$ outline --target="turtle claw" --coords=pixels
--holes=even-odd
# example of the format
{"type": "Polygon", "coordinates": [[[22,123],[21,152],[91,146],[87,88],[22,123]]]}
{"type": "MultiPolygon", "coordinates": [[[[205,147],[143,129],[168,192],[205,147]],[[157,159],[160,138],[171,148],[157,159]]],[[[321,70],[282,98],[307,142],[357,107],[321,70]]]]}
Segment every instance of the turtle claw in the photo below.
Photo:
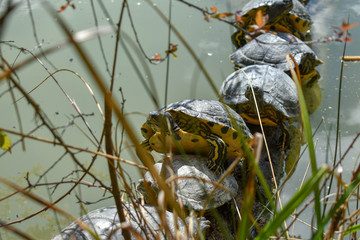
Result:
{"type": "Polygon", "coordinates": [[[144,157],[148,158],[152,163],[153,164],[155,164],[155,161],[153,157],[150,152],[153,150],[150,145],[149,142],[149,140],[146,140],[142,142],[141,141],[140,148],[144,148],[142,149],[146,151],[142,151],[142,153],[140,153],[138,149],[136,149],[136,155],[141,159],[142,159],[141,156],[144,157]],[[141,154],[144,153],[145,152],[145,154],[141,154]]]}

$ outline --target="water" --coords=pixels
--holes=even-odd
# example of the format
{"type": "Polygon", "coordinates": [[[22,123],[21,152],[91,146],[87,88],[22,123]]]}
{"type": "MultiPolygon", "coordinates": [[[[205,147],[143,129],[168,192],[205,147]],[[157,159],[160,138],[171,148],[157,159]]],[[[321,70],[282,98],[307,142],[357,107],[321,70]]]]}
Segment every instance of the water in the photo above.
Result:
{"type": "MultiPolygon", "coordinates": [[[[190,45],[205,67],[217,88],[233,69],[228,57],[233,50],[230,39],[233,28],[214,19],[207,23],[200,11],[173,0],[172,15],[172,22],[177,29],[190,45]]],[[[148,72],[139,57],[139,50],[134,50],[127,41],[127,47],[145,81],[153,78],[160,105],[188,98],[216,99],[216,95],[188,52],[177,36],[172,33],[171,42],[178,45],[177,60],[170,56],[169,79],[166,101],[165,92],[166,62],[155,65],[147,64],[148,72]]],[[[313,129],[324,119],[324,123],[320,127],[314,138],[317,142],[316,151],[319,164],[326,162],[327,137],[330,138],[330,152],[327,158],[332,159],[334,150],[340,68],[343,43],[316,44],[313,47],[324,64],[317,68],[322,76],[320,83],[323,93],[323,101],[320,107],[311,117],[313,129]]],[[[25,140],[26,151],[22,150],[21,144],[14,145],[11,154],[3,154],[0,158],[2,164],[0,175],[25,186],[24,175],[29,170],[32,184],[59,159],[59,163],[41,181],[60,182],[62,176],[69,174],[75,167],[69,156],[62,158],[64,150],[51,144],[29,140],[25,140]]],[[[27,4],[22,4],[8,18],[3,29],[1,41],[13,41],[14,45],[32,50],[34,54],[39,54],[38,43],[44,49],[59,45],[67,38],[59,27],[58,22],[49,12],[42,1],[31,1],[32,10],[38,41],[35,40],[33,27],[31,23],[27,4]]],[[[63,139],[70,145],[96,150],[92,143],[77,126],[90,135],[80,118],[75,119],[76,126],[71,124],[71,120],[77,113],[51,78],[30,94],[56,126],[64,126],[63,139]]],[[[147,113],[157,108],[141,83],[139,76],[126,55],[124,49],[120,48],[115,77],[114,95],[120,104],[121,100],[120,86],[126,100],[124,109],[140,140],[140,127],[147,113]]],[[[343,154],[360,128],[359,80],[358,75],[359,63],[345,63],[342,91],[340,120],[341,140],[339,155],[343,154]]],[[[131,13],[142,47],[148,56],[153,56],[159,52],[163,58],[168,42],[168,26],[145,1],[129,1],[131,13]]],[[[359,20],[360,0],[342,1],[331,1],[319,0],[310,3],[309,10],[314,22],[312,30],[315,38],[332,35],[332,25],[340,26],[343,20],[349,18],[351,23],[359,20]]],[[[54,75],[60,84],[85,114],[95,114],[86,118],[97,138],[101,135],[102,118],[91,96],[77,76],[70,72],[63,71],[54,75]]],[[[95,83],[72,46],[62,46],[56,51],[47,55],[49,62],[42,58],[44,65],[53,73],[52,64],[58,69],[70,69],[76,72],[90,85],[102,106],[103,101],[95,83]]],[[[59,14],[67,23],[73,33],[95,26],[91,8],[91,1],[74,1],[75,9],[69,7],[59,14]]],[[[0,219],[5,222],[17,220],[39,210],[41,206],[33,204],[31,200],[18,197],[0,202],[0,219]]],[[[49,210],[45,215],[33,218],[15,226],[40,239],[46,239],[57,231],[55,222],[47,223],[54,216],[49,210]]],[[[16,72],[22,85],[28,92],[49,75],[39,63],[34,62],[16,72]]],[[[10,93],[1,95],[1,127],[19,132],[19,126],[10,93]]],[[[100,72],[105,79],[110,80],[97,38],[80,44],[85,48],[94,68],[100,72]]],[[[109,16],[105,15],[95,0],[97,22],[101,27],[118,21],[121,5],[120,1],[104,1],[109,16]]],[[[308,162],[308,154],[305,152],[294,174],[285,187],[282,196],[284,203],[299,186],[308,162]]],[[[28,133],[41,122],[34,115],[33,109],[24,99],[18,102],[24,132],[28,133]]],[[[200,7],[216,6],[220,13],[239,9],[245,1],[204,1],[198,0],[193,3],[200,7]]],[[[18,64],[31,56],[21,52],[17,49],[1,45],[2,54],[10,64],[18,64]]],[[[101,37],[105,54],[111,70],[114,53],[114,45],[115,33],[111,32],[101,37]]],[[[352,169],[358,156],[359,142],[357,142],[343,163],[345,180],[350,178],[352,169]]],[[[78,193],[84,201],[96,201],[102,197],[103,191],[96,188],[89,188],[84,185],[78,193]]],[[[346,55],[359,55],[360,27],[358,26],[351,30],[351,37],[355,41],[347,45],[346,55]]],[[[82,215],[73,193],[57,205],[77,216],[82,215]]],[[[107,184],[107,166],[104,158],[98,158],[94,170],[107,184]]],[[[310,228],[298,223],[294,232],[306,239],[310,237],[310,228]]],[[[134,41],[134,36],[127,14],[122,24],[122,29],[134,41]]],[[[41,127],[33,136],[54,140],[45,127],[41,127]]],[[[169,13],[168,1],[153,1],[167,17],[169,13]]],[[[70,188],[71,184],[62,184],[51,198],[56,199],[70,188]]],[[[90,210],[113,204],[112,200],[108,200],[86,206],[90,210]]],[[[84,152],[76,155],[83,163],[89,164],[92,156],[84,152]]],[[[127,167],[131,180],[136,181],[140,174],[135,168],[127,167]]],[[[127,146],[120,156],[131,161],[140,162],[127,151],[127,146]]],[[[312,211],[301,215],[301,219],[311,223],[312,211]]],[[[39,187],[36,192],[45,199],[49,199],[44,188],[39,187]]],[[[56,1],[51,5],[58,10],[66,1],[56,1]]],[[[5,81],[0,84],[0,94],[9,88],[5,81]]],[[[1,229],[0,236],[6,240],[10,237],[1,229]]],[[[5,195],[6,188],[1,184],[0,197],[5,195]]],[[[18,140],[18,136],[10,135],[14,143],[18,140]]],[[[121,128],[115,130],[120,139],[121,128]]],[[[22,96],[15,90],[15,99],[22,96]]],[[[4,10],[4,2],[0,7],[4,10]]],[[[125,141],[124,146],[131,143],[125,141]]],[[[61,227],[67,224],[63,221],[61,227]]]]}

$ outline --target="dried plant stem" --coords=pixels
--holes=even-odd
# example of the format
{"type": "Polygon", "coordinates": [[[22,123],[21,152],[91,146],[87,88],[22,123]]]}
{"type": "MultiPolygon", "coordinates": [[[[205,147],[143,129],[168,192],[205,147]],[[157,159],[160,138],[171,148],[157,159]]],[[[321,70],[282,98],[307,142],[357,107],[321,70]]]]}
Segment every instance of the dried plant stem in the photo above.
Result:
{"type": "Polygon", "coordinates": [[[105,153],[97,151],[93,151],[88,149],[82,148],[76,146],[64,144],[50,140],[38,137],[33,136],[28,134],[23,134],[12,130],[1,128],[0,127],[0,131],[3,131],[12,134],[20,136],[42,142],[49,143],[53,145],[58,145],[65,146],[70,149],[74,149],[83,152],[85,152],[101,156],[125,163],[132,166],[136,167],[140,169],[146,170],[148,169],[144,166],[140,165],[131,161],[124,159],[111,155],[109,155],[105,153]]]}
{"type": "Polygon", "coordinates": [[[16,235],[24,239],[30,240],[34,240],[35,239],[26,233],[10,225],[5,225],[7,224],[1,221],[0,222],[0,227],[3,227],[10,231],[16,235]]]}
{"type": "MultiPolygon", "coordinates": [[[[126,221],[123,209],[120,191],[117,178],[116,169],[114,162],[114,160],[110,158],[107,158],[108,164],[109,173],[112,186],[112,192],[119,216],[120,221],[121,223],[126,222],[126,221]]],[[[104,127],[105,145],[105,149],[107,154],[109,155],[113,155],[112,136],[112,130],[111,132],[112,122],[111,123],[112,116],[111,109],[108,103],[108,101],[105,101],[105,120],[104,127]]],[[[130,233],[127,229],[123,229],[122,234],[125,239],[126,240],[130,240],[131,238],[130,233]]],[[[109,96],[107,95],[104,97],[106,98],[109,96]]]]}
{"type": "MultiPolygon", "coordinates": [[[[51,123],[48,119],[46,115],[39,107],[33,99],[28,95],[27,96],[26,92],[19,83],[10,76],[8,76],[8,77],[14,85],[24,96],[26,95],[26,97],[27,101],[31,104],[34,109],[34,110],[41,120],[43,124],[44,124],[54,137],[59,143],[59,145],[63,146],[66,152],[70,155],[73,160],[84,172],[84,174],[80,177],[79,181],[75,184],[64,194],[52,203],[53,205],[59,202],[72,192],[78,184],[88,173],[89,169],[93,166],[92,165],[91,163],[88,169],[87,169],[81,164],[75,156],[66,145],[59,134],[57,132],[54,128],[51,123]]],[[[29,219],[38,214],[48,209],[50,207],[48,206],[47,206],[42,209],[22,219],[17,220],[6,224],[8,225],[24,221],[24,220],[29,219]]],[[[8,71],[12,73],[12,70],[8,71]]]]}
{"type": "Polygon", "coordinates": [[[360,56],[343,56],[342,59],[344,61],[360,61],[360,56]]]}
{"type": "MultiPolygon", "coordinates": [[[[112,109],[111,104],[109,100],[106,100],[111,98],[113,88],[117,57],[117,51],[115,51],[113,68],[111,78],[110,89],[104,93],[105,101],[105,111],[104,132],[105,144],[105,150],[108,155],[114,155],[113,149],[112,134],[112,109]]],[[[114,160],[110,158],[107,158],[109,173],[112,186],[112,192],[119,217],[121,223],[126,222],[120,190],[118,182],[115,164],[114,160]]],[[[124,0],[122,6],[119,22],[117,26],[117,36],[115,45],[115,49],[117,50],[120,31],[123,14],[126,3],[126,0],[124,0]]],[[[131,235],[127,228],[122,229],[122,234],[125,240],[131,240],[131,235]]]]}

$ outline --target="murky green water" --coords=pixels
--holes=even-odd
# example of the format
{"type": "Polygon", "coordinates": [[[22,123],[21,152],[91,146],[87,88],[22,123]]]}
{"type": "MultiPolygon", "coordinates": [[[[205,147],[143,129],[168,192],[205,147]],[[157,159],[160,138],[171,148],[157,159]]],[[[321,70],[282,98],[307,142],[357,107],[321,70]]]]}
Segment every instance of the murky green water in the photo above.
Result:
{"type": "MultiPolygon", "coordinates": [[[[146,64],[150,72],[146,72],[143,63],[138,54],[139,50],[134,50],[127,42],[127,48],[139,69],[137,73],[124,50],[120,47],[116,69],[115,97],[121,102],[120,87],[125,97],[125,111],[140,140],[140,127],[145,119],[145,115],[156,108],[149,95],[144,89],[138,74],[146,81],[153,78],[160,105],[188,98],[216,99],[216,95],[184,46],[175,34],[171,34],[171,43],[178,44],[177,59],[170,58],[169,77],[166,101],[165,96],[166,62],[156,65],[146,64]]],[[[174,0],[172,6],[172,22],[200,59],[218,88],[233,69],[228,57],[233,50],[230,39],[233,29],[228,25],[214,19],[209,22],[204,21],[204,16],[198,11],[174,0]]],[[[332,42],[313,46],[318,55],[324,62],[318,69],[322,77],[320,83],[323,93],[323,101],[319,109],[311,117],[313,129],[324,119],[315,136],[318,164],[325,163],[327,155],[330,160],[334,153],[339,80],[343,43],[332,42]],[[327,154],[327,138],[331,151],[327,154]]],[[[0,176],[23,183],[24,172],[30,171],[33,184],[41,174],[58,160],[60,163],[46,174],[48,182],[58,181],[74,169],[74,165],[68,157],[62,158],[63,149],[49,144],[26,139],[26,151],[22,150],[21,144],[14,145],[12,154],[2,154],[0,158],[0,176]]],[[[31,1],[32,13],[35,23],[37,42],[35,38],[27,4],[23,4],[16,9],[7,20],[1,37],[1,41],[13,41],[12,44],[30,50],[35,54],[39,54],[38,43],[45,49],[60,44],[66,37],[44,4],[39,1],[31,1]]],[[[70,145],[95,150],[94,144],[69,120],[77,113],[51,78],[31,94],[56,127],[64,126],[63,138],[70,145]]],[[[339,154],[343,154],[360,128],[359,63],[345,63],[342,91],[340,120],[341,142],[339,154]]],[[[168,43],[168,26],[145,1],[129,1],[131,13],[142,47],[149,57],[159,52],[163,57],[168,43]]],[[[338,1],[314,0],[308,7],[314,22],[312,30],[314,39],[332,35],[332,25],[340,26],[343,20],[349,18],[351,23],[359,20],[360,0],[338,1]]],[[[69,72],[62,71],[54,75],[60,84],[85,114],[95,113],[86,119],[98,138],[101,134],[102,119],[91,96],[77,76],[69,72]]],[[[54,72],[51,63],[58,69],[72,69],[90,84],[101,104],[103,102],[94,82],[72,46],[61,46],[58,50],[46,56],[49,61],[40,58],[50,72],[54,72]]],[[[70,30],[74,32],[94,27],[94,19],[91,7],[91,1],[73,1],[76,9],[69,7],[59,15],[67,22],[70,30]]],[[[21,198],[12,199],[0,202],[0,220],[7,222],[14,221],[39,210],[41,207],[21,198]]],[[[23,87],[29,91],[49,75],[37,61],[16,72],[23,87]]],[[[2,128],[19,131],[19,125],[10,94],[1,94],[0,116],[2,128]]],[[[94,68],[100,72],[105,79],[110,80],[97,38],[80,44],[86,49],[94,68]]],[[[36,217],[15,226],[39,237],[47,238],[57,230],[51,227],[44,218],[36,217]]],[[[103,26],[118,21],[122,1],[103,1],[110,16],[105,15],[96,1],[94,1],[98,25],[103,26]]],[[[296,171],[283,190],[284,203],[299,186],[308,163],[307,151],[305,152],[296,171]]],[[[24,130],[27,134],[41,122],[35,117],[32,107],[23,99],[18,104],[24,130]]],[[[241,7],[245,1],[190,1],[196,5],[202,7],[216,6],[220,12],[233,12],[241,7]]],[[[19,63],[30,57],[29,53],[21,52],[17,48],[1,45],[2,54],[10,64],[19,63]]],[[[102,36],[103,50],[110,69],[112,68],[115,33],[102,36]]],[[[346,181],[350,178],[351,172],[359,153],[359,141],[348,154],[343,164],[346,181]]],[[[350,31],[354,42],[347,44],[346,55],[360,55],[360,27],[358,26],[350,31]]],[[[75,204],[76,200],[73,193],[57,205],[77,216],[82,214],[75,204]]],[[[94,188],[82,187],[81,198],[86,201],[97,201],[102,195],[103,191],[94,188]]],[[[311,230],[302,224],[296,224],[295,234],[309,239],[311,230]]],[[[107,169],[105,159],[99,158],[96,163],[97,174],[106,177],[107,169]]],[[[127,13],[121,29],[134,41],[134,37],[127,13]]],[[[42,126],[33,136],[53,140],[52,135],[42,126]]],[[[168,17],[169,1],[160,1],[153,1],[168,17]]],[[[69,189],[70,185],[62,185],[52,196],[54,200],[69,189]]],[[[111,199],[88,206],[89,210],[113,204],[111,199]]],[[[77,155],[82,162],[89,164],[92,157],[88,154],[82,153],[77,155]]],[[[139,175],[135,168],[129,166],[128,171],[132,180],[136,181],[139,175]]],[[[125,149],[120,156],[126,159],[138,161],[125,149]]],[[[312,211],[301,215],[301,219],[311,223],[312,211]]],[[[75,124],[89,134],[81,120],[76,117],[75,124]]],[[[55,1],[51,6],[58,9],[67,1],[55,1]]],[[[0,94],[9,88],[5,81],[0,84],[0,94]]],[[[38,193],[48,200],[46,191],[40,188],[38,193]]],[[[0,186],[0,198],[5,194],[5,186],[0,186]]],[[[0,238],[8,239],[4,230],[0,230],[0,238]]],[[[10,135],[14,143],[18,140],[18,136],[10,135]]],[[[15,92],[16,98],[22,97],[19,92],[15,92]]],[[[53,218],[52,213],[48,212],[47,218],[53,218]]],[[[120,135],[120,129],[116,129],[116,134],[120,135]]],[[[3,2],[0,9],[4,9],[3,2]]]]}

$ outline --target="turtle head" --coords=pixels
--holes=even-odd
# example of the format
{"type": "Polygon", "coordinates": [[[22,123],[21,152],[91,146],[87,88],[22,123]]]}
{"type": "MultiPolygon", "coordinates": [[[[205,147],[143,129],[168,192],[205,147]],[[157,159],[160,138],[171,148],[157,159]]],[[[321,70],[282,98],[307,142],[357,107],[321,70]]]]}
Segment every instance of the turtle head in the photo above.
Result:
{"type": "Polygon", "coordinates": [[[319,80],[320,76],[319,72],[315,69],[308,73],[309,74],[303,75],[301,77],[301,83],[303,88],[311,88],[313,84],[317,82],[319,80]]]}
{"type": "Polygon", "coordinates": [[[291,0],[274,0],[272,4],[267,10],[266,13],[269,17],[269,23],[275,23],[286,14],[293,8],[293,1],[291,0]]]}
{"type": "Polygon", "coordinates": [[[303,55],[301,59],[301,61],[299,65],[300,72],[302,75],[309,74],[314,68],[315,67],[319,64],[319,61],[317,61],[316,57],[313,53],[309,52],[305,53],[303,53],[303,55]]]}
{"type": "Polygon", "coordinates": [[[170,113],[166,112],[156,111],[150,113],[147,122],[146,122],[149,127],[155,132],[166,132],[164,133],[168,134],[171,132],[175,132],[175,131],[179,130],[179,128],[170,113]]]}
{"type": "Polygon", "coordinates": [[[141,128],[141,132],[142,136],[146,138],[147,139],[148,139],[153,135],[155,134],[154,130],[152,129],[148,123],[149,122],[145,122],[142,126],[141,128]]]}

